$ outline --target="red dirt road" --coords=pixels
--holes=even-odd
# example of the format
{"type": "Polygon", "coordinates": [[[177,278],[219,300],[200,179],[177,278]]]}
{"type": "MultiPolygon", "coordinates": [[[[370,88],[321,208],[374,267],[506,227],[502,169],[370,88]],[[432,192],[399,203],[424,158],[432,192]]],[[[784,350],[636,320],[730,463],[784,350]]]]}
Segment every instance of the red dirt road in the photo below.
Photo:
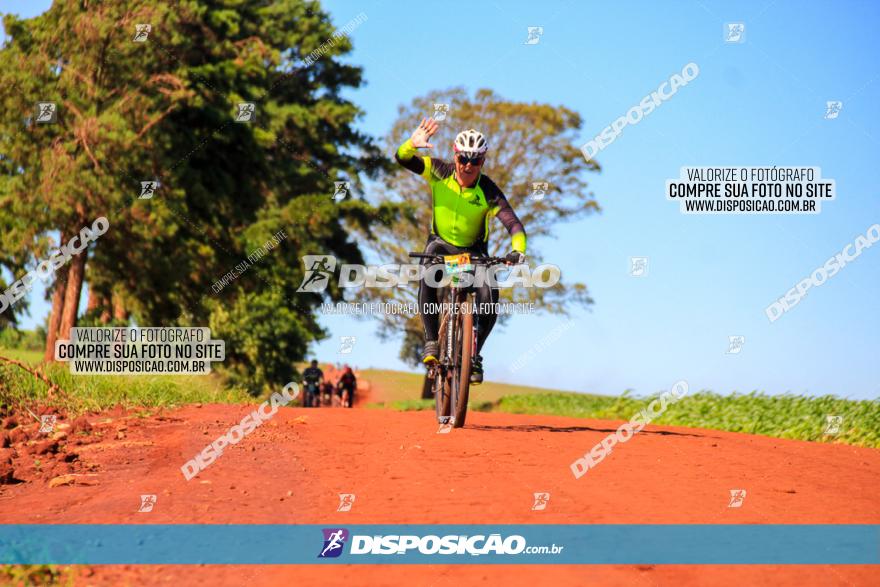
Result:
{"type": "MultiPolygon", "coordinates": [[[[568,465],[613,430],[617,423],[569,418],[478,413],[468,414],[468,427],[438,435],[432,412],[403,413],[376,409],[283,409],[188,483],[179,467],[251,410],[252,406],[190,406],[149,418],[93,416],[92,443],[66,448],[78,454],[81,470],[93,470],[92,485],[72,485],[49,488],[45,479],[0,487],[0,523],[271,523],[275,524],[460,523],[880,523],[880,450],[690,429],[649,426],[577,481],[568,465]],[[357,495],[351,512],[336,512],[339,492],[357,495]],[[546,511],[532,511],[533,493],[544,491],[551,495],[546,511]],[[746,489],[747,496],[741,508],[728,508],[730,489],[746,489]],[[158,495],[153,512],[138,513],[142,493],[158,495]]],[[[879,566],[495,566],[315,566],[105,566],[83,570],[78,585],[284,585],[295,584],[383,585],[536,584],[569,585],[880,585],[879,566]]]]}

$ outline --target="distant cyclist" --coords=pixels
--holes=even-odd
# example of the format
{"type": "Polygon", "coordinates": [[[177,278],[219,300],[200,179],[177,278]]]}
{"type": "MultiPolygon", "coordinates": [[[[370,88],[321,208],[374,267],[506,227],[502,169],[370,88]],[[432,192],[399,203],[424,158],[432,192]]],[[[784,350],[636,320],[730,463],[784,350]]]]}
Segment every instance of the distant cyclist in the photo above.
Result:
{"type": "Polygon", "coordinates": [[[332,382],[328,380],[324,380],[321,385],[321,393],[322,401],[323,405],[329,406],[333,406],[333,400],[335,393],[334,386],[332,382]]]}
{"type": "Polygon", "coordinates": [[[337,390],[342,399],[344,407],[353,407],[354,394],[357,387],[357,380],[351,368],[347,364],[337,384],[337,390]]]}
{"type": "MultiPolygon", "coordinates": [[[[511,252],[505,257],[509,264],[519,264],[525,262],[526,234],[523,226],[500,189],[482,170],[489,144],[481,133],[473,129],[463,131],[457,135],[453,143],[454,159],[453,164],[431,157],[417,156],[417,149],[434,147],[428,141],[437,132],[439,125],[435,119],[423,119],[411,137],[398,148],[395,157],[401,165],[424,178],[429,184],[432,194],[433,216],[431,230],[424,252],[428,254],[455,254],[465,252],[487,256],[488,246],[489,220],[496,215],[511,236],[511,252]]],[[[499,298],[499,291],[485,283],[476,290],[476,302],[490,311],[479,313],[477,321],[477,352],[472,360],[470,382],[477,385],[483,381],[483,367],[480,352],[497,319],[496,304],[499,298]]],[[[420,313],[425,333],[425,343],[422,356],[423,363],[428,364],[438,361],[439,351],[437,342],[439,327],[437,308],[437,288],[430,286],[422,280],[419,290],[420,313]]],[[[427,259],[421,263],[429,264],[427,259]]]]}
{"type": "Polygon", "coordinates": [[[303,373],[303,379],[305,383],[306,390],[305,399],[305,407],[318,407],[320,404],[320,384],[324,377],[320,368],[318,368],[318,360],[311,360],[311,366],[305,369],[303,373]]]}

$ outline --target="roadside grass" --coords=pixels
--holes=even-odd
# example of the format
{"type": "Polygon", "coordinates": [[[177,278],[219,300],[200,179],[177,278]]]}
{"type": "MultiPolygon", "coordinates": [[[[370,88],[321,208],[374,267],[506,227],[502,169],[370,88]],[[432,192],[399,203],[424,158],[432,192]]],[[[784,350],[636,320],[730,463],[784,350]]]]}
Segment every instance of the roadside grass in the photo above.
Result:
{"type": "MultiPolygon", "coordinates": [[[[675,403],[669,403],[666,411],[651,423],[660,425],[681,426],[747,433],[781,438],[825,442],[836,442],[866,447],[880,448],[880,402],[868,400],[848,400],[831,396],[811,397],[788,395],[772,396],[757,392],[742,394],[721,395],[710,391],[700,391],[686,396],[675,403]],[[839,431],[835,434],[825,432],[829,416],[841,416],[839,431]]],[[[559,392],[546,392],[527,396],[506,396],[493,406],[492,411],[521,414],[543,414],[622,421],[627,421],[657,397],[637,398],[627,394],[616,397],[559,392]]]]}
{"type": "MultiPolygon", "coordinates": [[[[666,411],[651,423],[658,425],[681,426],[761,435],[780,438],[825,442],[834,442],[880,449],[880,401],[843,399],[828,395],[820,397],[787,395],[773,396],[757,392],[722,395],[709,391],[700,391],[686,396],[677,402],[668,404],[666,411]],[[842,417],[838,433],[826,433],[829,415],[842,417]]],[[[627,421],[658,396],[637,397],[628,392],[615,396],[555,391],[494,383],[483,383],[470,397],[469,410],[474,411],[561,416],[619,421],[627,421]]],[[[421,375],[376,371],[369,372],[382,385],[394,389],[390,384],[400,384],[395,393],[384,406],[401,411],[435,410],[433,400],[420,399],[421,375]]]]}
{"type": "MultiPolygon", "coordinates": [[[[117,406],[129,409],[140,407],[171,407],[191,403],[242,403],[253,402],[254,398],[244,388],[226,388],[221,377],[215,373],[200,375],[79,375],[70,374],[67,364],[53,364],[47,368],[40,366],[50,380],[67,393],[54,395],[50,399],[47,385],[19,367],[0,361],[0,408],[4,411],[14,411],[37,406],[51,407],[73,416],[90,411],[98,411],[117,406]]],[[[17,349],[0,348],[0,355],[36,367],[42,359],[42,352],[17,349]]]]}
{"type": "MultiPolygon", "coordinates": [[[[789,395],[774,396],[758,393],[722,395],[708,391],[699,391],[668,405],[667,410],[651,423],[659,425],[680,426],[747,433],[782,438],[841,443],[880,448],[880,401],[842,399],[833,396],[809,397],[789,395]],[[825,433],[829,416],[841,416],[840,429],[837,434],[825,433]]],[[[75,415],[120,406],[127,408],[173,407],[190,403],[247,403],[255,400],[245,389],[225,387],[219,375],[72,375],[65,364],[50,365],[47,374],[51,381],[66,391],[70,396],[56,395],[50,399],[47,392],[48,386],[16,366],[0,361],[0,411],[47,406],[75,415]]],[[[490,382],[472,389],[469,408],[473,411],[565,416],[620,421],[628,420],[657,396],[637,397],[625,391],[620,397],[558,391],[490,382]]],[[[369,369],[360,371],[361,377],[369,382],[383,402],[368,404],[369,408],[388,408],[403,411],[435,410],[433,400],[421,400],[422,374],[385,370],[369,369]]],[[[42,360],[42,352],[0,347],[0,355],[35,366],[42,360]]]]}

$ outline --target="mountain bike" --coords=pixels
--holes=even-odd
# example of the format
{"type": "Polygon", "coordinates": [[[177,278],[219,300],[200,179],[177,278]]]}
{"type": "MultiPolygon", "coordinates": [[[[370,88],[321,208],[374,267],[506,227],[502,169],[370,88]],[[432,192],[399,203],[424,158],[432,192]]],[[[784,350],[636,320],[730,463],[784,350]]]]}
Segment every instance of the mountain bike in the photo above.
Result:
{"type": "Polygon", "coordinates": [[[335,395],[332,385],[328,384],[322,384],[320,388],[321,390],[321,400],[320,405],[327,407],[333,407],[334,403],[333,402],[335,395]]]}
{"type": "Polygon", "coordinates": [[[347,388],[343,387],[341,390],[341,395],[339,395],[340,402],[342,407],[348,408],[352,407],[352,403],[353,395],[352,391],[347,388]]]}
{"type": "Polygon", "coordinates": [[[458,428],[464,426],[467,412],[470,380],[471,360],[476,353],[477,335],[475,291],[473,285],[469,285],[467,280],[462,283],[461,275],[466,272],[473,274],[475,267],[481,265],[487,267],[506,263],[504,258],[463,253],[454,255],[442,255],[419,253],[409,253],[409,257],[428,260],[445,267],[446,274],[451,276],[448,287],[440,288],[437,298],[440,303],[438,345],[440,355],[437,362],[428,366],[428,378],[433,380],[433,392],[438,423],[458,428]]]}

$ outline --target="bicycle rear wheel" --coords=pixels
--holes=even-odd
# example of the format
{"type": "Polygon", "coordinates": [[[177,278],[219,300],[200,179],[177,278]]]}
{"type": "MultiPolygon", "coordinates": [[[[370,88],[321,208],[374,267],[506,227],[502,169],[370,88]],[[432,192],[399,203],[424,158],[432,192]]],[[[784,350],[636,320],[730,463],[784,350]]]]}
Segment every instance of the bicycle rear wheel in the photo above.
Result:
{"type": "Polygon", "coordinates": [[[474,315],[474,294],[468,294],[462,304],[456,320],[459,326],[454,348],[456,356],[455,357],[452,377],[454,414],[454,428],[460,428],[464,426],[467,414],[471,365],[475,342],[473,325],[474,315]]]}

